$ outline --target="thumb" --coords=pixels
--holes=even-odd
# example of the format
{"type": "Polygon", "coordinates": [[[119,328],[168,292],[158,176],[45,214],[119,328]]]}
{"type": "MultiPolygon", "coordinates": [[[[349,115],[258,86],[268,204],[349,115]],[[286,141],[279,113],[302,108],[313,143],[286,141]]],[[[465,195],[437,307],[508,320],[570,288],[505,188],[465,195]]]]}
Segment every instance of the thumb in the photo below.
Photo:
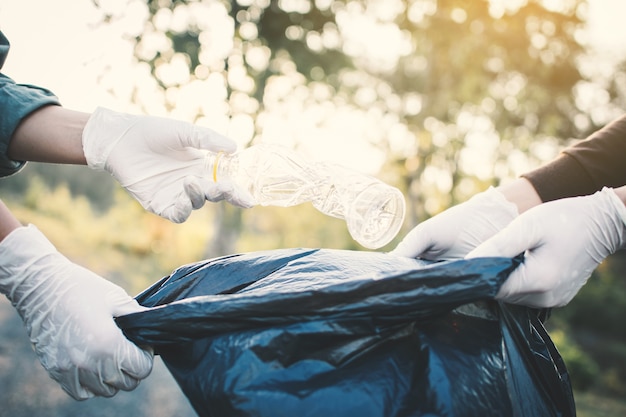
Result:
{"type": "Polygon", "coordinates": [[[120,287],[114,286],[109,294],[108,300],[111,310],[111,314],[113,317],[117,317],[137,312],[146,310],[147,308],[140,305],[135,299],[130,296],[120,287]]]}
{"type": "Polygon", "coordinates": [[[402,240],[390,253],[391,255],[415,258],[427,251],[432,245],[432,241],[430,238],[430,234],[425,231],[423,225],[426,223],[422,223],[410,231],[402,240]]]}
{"type": "Polygon", "coordinates": [[[532,256],[526,258],[516,269],[512,271],[505,282],[501,286],[495,298],[509,303],[518,304],[522,304],[527,306],[539,308],[551,306],[546,295],[542,294],[533,282],[529,278],[528,271],[536,270],[536,260],[532,256]]]}
{"type": "MultiPolygon", "coordinates": [[[[126,338],[123,334],[120,328],[119,332],[120,336],[118,347],[119,366],[125,375],[120,378],[120,388],[126,390],[131,390],[137,385],[138,381],[148,376],[151,372],[153,361],[153,350],[149,347],[145,347],[141,348],[126,338]]],[[[111,301],[112,313],[114,317],[117,317],[146,310],[148,309],[142,306],[133,298],[129,296],[122,290],[116,291],[111,301]]]]}
{"type": "Polygon", "coordinates": [[[540,244],[539,239],[535,237],[535,234],[530,232],[525,224],[519,221],[515,220],[496,234],[479,245],[466,255],[466,259],[481,257],[506,257],[511,258],[523,253],[527,250],[533,249],[540,244]]]}
{"type": "Polygon", "coordinates": [[[519,217],[498,233],[478,246],[467,255],[465,259],[483,257],[503,257],[512,258],[520,254],[525,253],[524,261],[513,270],[500,288],[496,296],[497,299],[517,304],[536,305],[539,300],[535,300],[528,278],[528,270],[533,270],[538,262],[536,254],[532,251],[541,245],[540,233],[532,233],[533,228],[526,223],[518,221],[519,217]]]}
{"type": "MultiPolygon", "coordinates": [[[[189,217],[193,209],[193,204],[189,196],[185,192],[181,192],[174,198],[174,202],[158,209],[160,205],[156,204],[154,211],[159,216],[169,220],[174,223],[184,223],[189,217]]],[[[165,194],[160,192],[155,198],[156,201],[161,199],[158,197],[168,198],[165,194]]]]}
{"type": "Polygon", "coordinates": [[[211,129],[198,126],[192,125],[191,133],[181,138],[181,140],[184,146],[216,152],[221,152],[232,153],[236,151],[237,147],[236,143],[231,139],[214,131],[211,129]]]}

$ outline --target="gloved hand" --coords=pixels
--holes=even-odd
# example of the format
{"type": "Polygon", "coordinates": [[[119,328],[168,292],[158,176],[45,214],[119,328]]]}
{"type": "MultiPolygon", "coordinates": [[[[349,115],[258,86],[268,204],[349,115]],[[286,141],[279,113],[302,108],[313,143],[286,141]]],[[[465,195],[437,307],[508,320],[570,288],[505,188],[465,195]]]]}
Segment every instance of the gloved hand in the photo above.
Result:
{"type": "Polygon", "coordinates": [[[180,121],[148,116],[137,116],[115,112],[104,108],[97,108],[90,117],[84,129],[82,139],[84,153],[89,167],[98,170],[107,170],[147,210],[177,223],[185,221],[194,209],[202,208],[206,200],[214,202],[224,199],[234,205],[247,208],[254,205],[254,200],[248,192],[235,186],[231,181],[223,180],[215,183],[203,164],[206,151],[233,153],[237,145],[231,140],[211,130],[180,121]]]}
{"type": "Polygon", "coordinates": [[[503,228],[519,214],[516,205],[508,201],[501,192],[494,188],[489,189],[474,196],[464,203],[454,206],[418,225],[408,233],[405,237],[391,253],[395,255],[410,257],[418,257],[431,260],[443,260],[460,259],[481,243],[503,228]]]}
{"type": "Polygon", "coordinates": [[[131,390],[152,371],[153,352],[141,349],[127,339],[115,323],[113,318],[143,309],[122,288],[71,262],[57,251],[54,247],[36,227],[31,225],[13,230],[0,244],[0,290],[13,304],[21,316],[42,365],[67,393],[79,400],[96,396],[112,397],[119,389],[131,390]]]}
{"type": "Polygon", "coordinates": [[[623,246],[625,239],[626,208],[611,188],[606,188],[590,196],[563,199],[542,204],[522,214],[503,230],[468,254],[468,258],[493,256],[512,257],[525,252],[524,262],[512,272],[499,291],[497,298],[511,303],[522,304],[534,307],[553,307],[566,305],[586,282],[592,272],[605,258],[623,246]]]}

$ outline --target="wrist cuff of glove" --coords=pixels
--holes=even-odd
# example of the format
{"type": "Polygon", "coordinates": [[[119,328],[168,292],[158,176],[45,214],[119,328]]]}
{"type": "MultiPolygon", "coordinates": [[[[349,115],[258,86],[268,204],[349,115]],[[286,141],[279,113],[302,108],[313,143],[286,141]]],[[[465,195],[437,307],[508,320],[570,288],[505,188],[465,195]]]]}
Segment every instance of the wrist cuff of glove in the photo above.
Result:
{"type": "MultiPolygon", "coordinates": [[[[619,197],[617,195],[612,188],[605,187],[599,192],[605,195],[619,217],[621,219],[623,228],[626,228],[626,207],[619,197]]],[[[624,248],[626,246],[626,242],[622,241],[620,244],[620,248],[624,248]]],[[[622,235],[626,234],[626,229],[624,234],[623,232],[622,235]]]]}
{"type": "Polygon", "coordinates": [[[510,216],[511,220],[519,215],[519,211],[516,204],[508,200],[504,194],[494,187],[489,187],[488,189],[472,198],[480,198],[485,199],[496,205],[497,205],[505,209],[510,216]]]}
{"type": "Polygon", "coordinates": [[[127,114],[116,112],[99,106],[91,115],[83,131],[82,140],[83,151],[88,165],[92,169],[104,172],[107,159],[111,151],[123,136],[134,116],[127,114]]]}
{"type": "Polygon", "coordinates": [[[608,199],[614,207],[617,213],[620,217],[625,226],[626,224],[626,206],[617,195],[613,190],[613,189],[608,187],[604,187],[601,191],[601,193],[606,194],[608,199]]]}
{"type": "Polygon", "coordinates": [[[16,228],[4,238],[0,244],[0,292],[10,297],[11,288],[15,287],[16,281],[22,277],[26,276],[25,271],[33,266],[39,260],[49,255],[58,253],[54,246],[35,225],[30,225],[16,228]]]}

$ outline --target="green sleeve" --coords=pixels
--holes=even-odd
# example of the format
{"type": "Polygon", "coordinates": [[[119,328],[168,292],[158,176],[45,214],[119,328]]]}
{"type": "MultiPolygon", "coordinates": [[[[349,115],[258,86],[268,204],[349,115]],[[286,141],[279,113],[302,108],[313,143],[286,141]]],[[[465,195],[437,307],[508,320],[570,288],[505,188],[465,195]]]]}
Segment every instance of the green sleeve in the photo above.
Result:
{"type": "MultiPolygon", "coordinates": [[[[20,170],[26,162],[11,160],[7,155],[7,149],[13,134],[21,121],[32,112],[46,105],[59,105],[59,100],[53,93],[46,89],[30,85],[20,84],[15,83],[12,79],[0,73],[0,177],[8,176],[20,170]]],[[[6,58],[9,49],[9,45],[8,41],[0,31],[0,69],[6,58]]]]}
{"type": "Polygon", "coordinates": [[[616,188],[626,185],[626,165],[624,161],[626,154],[626,114],[588,137],[565,149],[557,158],[541,167],[523,175],[533,184],[543,202],[564,198],[591,194],[602,189],[604,186],[616,188]]]}

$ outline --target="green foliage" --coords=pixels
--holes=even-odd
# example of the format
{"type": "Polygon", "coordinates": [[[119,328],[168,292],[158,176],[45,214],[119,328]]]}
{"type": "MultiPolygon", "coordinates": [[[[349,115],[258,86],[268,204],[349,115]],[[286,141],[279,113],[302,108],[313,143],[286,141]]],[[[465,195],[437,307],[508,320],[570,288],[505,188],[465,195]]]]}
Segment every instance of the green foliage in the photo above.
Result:
{"type": "MultiPolygon", "coordinates": [[[[572,378],[579,389],[589,389],[618,397],[626,396],[626,331],[621,320],[626,314],[626,282],[623,278],[626,265],[626,253],[618,252],[605,260],[574,299],[565,307],[554,311],[550,320],[550,327],[567,331],[566,344],[575,344],[588,358],[593,364],[588,361],[578,361],[572,366],[566,356],[568,368],[574,366],[575,373],[572,369],[572,378]],[[592,381],[588,379],[592,374],[596,374],[592,381]],[[588,365],[588,370],[581,369],[588,365]]],[[[557,343],[558,348],[567,351],[568,347],[563,348],[557,343]]]]}
{"type": "Polygon", "coordinates": [[[556,330],[549,333],[552,339],[557,347],[565,362],[572,381],[573,388],[580,390],[586,390],[596,384],[601,373],[599,367],[589,355],[583,350],[572,340],[568,336],[563,330],[556,330]]]}
{"type": "Polygon", "coordinates": [[[50,188],[37,177],[33,177],[22,198],[2,199],[22,223],[34,223],[64,255],[122,286],[132,293],[136,293],[181,265],[203,259],[207,239],[211,237],[211,214],[209,209],[194,214],[185,224],[177,225],[145,211],[140,205],[120,188],[116,190],[112,207],[104,212],[96,211],[84,196],[73,197],[66,185],[50,188]]]}
{"type": "MultiPolygon", "coordinates": [[[[276,0],[266,1],[241,1],[223,2],[234,24],[237,49],[230,54],[242,53],[245,69],[253,76],[255,87],[252,95],[262,103],[266,82],[270,77],[281,72],[280,65],[270,65],[262,67],[251,65],[245,53],[251,49],[266,45],[270,53],[269,61],[283,60],[286,55],[296,66],[299,72],[310,79],[327,78],[350,66],[350,60],[340,51],[334,48],[324,47],[313,49],[307,45],[307,35],[323,35],[324,31],[336,30],[335,14],[330,10],[330,2],[325,6],[319,6],[325,2],[304,2],[304,7],[296,10],[285,9],[284,3],[276,0]],[[250,37],[241,27],[252,23],[256,29],[257,36],[250,37]]],[[[202,45],[198,38],[203,30],[201,22],[191,21],[185,30],[168,28],[164,33],[171,41],[172,51],[162,51],[145,59],[149,65],[156,80],[161,81],[157,73],[158,66],[172,53],[184,53],[189,59],[189,72],[193,75],[201,64],[202,45]]],[[[148,1],[151,26],[156,28],[155,17],[165,9],[174,13],[192,7],[198,1],[180,0],[169,1],[148,1]]],[[[139,49],[149,31],[138,36],[136,40],[139,49]]]]}
{"type": "Polygon", "coordinates": [[[270,207],[258,207],[244,212],[244,222],[250,226],[242,233],[238,249],[242,251],[250,251],[267,249],[297,247],[351,249],[358,249],[357,244],[353,241],[348,232],[345,221],[328,217],[315,209],[309,203],[298,206],[286,208],[270,207]]]}
{"type": "Polygon", "coordinates": [[[36,204],[37,192],[33,190],[34,181],[38,182],[44,187],[54,188],[58,186],[67,187],[72,195],[86,197],[97,211],[103,211],[109,208],[113,203],[114,196],[115,182],[109,174],[86,169],[80,166],[33,163],[28,163],[20,172],[14,175],[0,179],[0,191],[3,196],[11,195],[17,197],[22,196],[27,188],[31,188],[27,204],[36,204]]]}
{"type": "Polygon", "coordinates": [[[393,72],[382,76],[399,97],[419,96],[422,101],[421,112],[400,112],[401,119],[418,139],[414,155],[398,155],[394,163],[400,168],[412,206],[410,216],[413,224],[485,188],[489,184],[520,174],[516,160],[523,153],[524,166],[530,167],[543,161],[532,152],[532,144],[539,136],[557,141],[567,139],[578,134],[571,121],[578,114],[571,91],[581,78],[575,62],[583,51],[573,35],[581,23],[576,11],[582,2],[571,2],[559,12],[546,9],[540,1],[522,2],[519,8],[502,12],[495,11],[492,1],[439,0],[414,2],[397,19],[401,28],[411,34],[412,51],[401,58],[393,72]],[[445,181],[437,180],[433,173],[435,167],[439,168],[438,176],[449,178],[445,181]],[[444,200],[444,205],[433,204],[433,198],[444,200]]]}
{"type": "Polygon", "coordinates": [[[626,343],[626,328],[620,324],[620,319],[626,316],[626,280],[624,280],[624,272],[626,268],[626,253],[619,252],[606,259],[594,273],[577,297],[563,310],[557,312],[561,317],[575,327],[600,334],[605,337],[610,338],[622,343],[626,343]],[[598,306],[611,306],[608,308],[598,308],[598,306]]]}
{"type": "Polygon", "coordinates": [[[626,402],[623,401],[623,398],[607,398],[606,396],[592,392],[575,392],[577,417],[621,417],[626,415],[626,402]]]}
{"type": "MultiPolygon", "coordinates": [[[[559,143],[580,134],[573,119],[589,118],[576,108],[573,89],[583,78],[576,64],[584,50],[574,36],[581,22],[583,0],[574,0],[547,8],[542,1],[532,0],[511,7],[486,0],[417,0],[395,3],[384,10],[381,2],[350,0],[286,2],[277,0],[222,2],[226,29],[232,27],[232,45],[222,58],[207,59],[207,50],[218,54],[217,35],[208,21],[205,2],[188,0],[149,1],[146,30],[135,39],[137,59],[149,66],[152,76],[166,94],[182,86],[164,79],[160,70],[177,56],[186,57],[190,82],[218,74],[225,82],[229,115],[247,114],[256,121],[250,141],[262,134],[264,114],[271,111],[273,79],[299,75],[303,81],[291,84],[294,93],[303,87],[313,92],[316,84],[325,83],[330,91],[327,101],[359,108],[370,118],[379,118],[387,127],[368,140],[388,155],[385,170],[395,174],[389,181],[400,186],[408,198],[409,208],[405,229],[493,184],[511,177],[555,155],[559,143]],[[356,40],[350,22],[363,21],[374,33],[395,34],[388,45],[367,32],[361,34],[370,38],[356,40]],[[149,46],[157,35],[170,41],[156,50],[149,46]],[[403,145],[399,147],[390,130],[401,131],[403,145]],[[535,144],[538,137],[542,138],[543,147],[535,144]],[[250,99],[242,106],[244,96],[250,99]]],[[[167,98],[176,96],[165,94],[167,107],[176,105],[167,98]]],[[[219,15],[215,2],[210,15],[219,15]]],[[[249,228],[246,222],[226,220],[249,228]]],[[[212,117],[199,110],[196,117],[212,117]]],[[[229,235],[224,229],[218,235],[229,235]]],[[[237,216],[241,213],[222,213],[237,216]]]]}

